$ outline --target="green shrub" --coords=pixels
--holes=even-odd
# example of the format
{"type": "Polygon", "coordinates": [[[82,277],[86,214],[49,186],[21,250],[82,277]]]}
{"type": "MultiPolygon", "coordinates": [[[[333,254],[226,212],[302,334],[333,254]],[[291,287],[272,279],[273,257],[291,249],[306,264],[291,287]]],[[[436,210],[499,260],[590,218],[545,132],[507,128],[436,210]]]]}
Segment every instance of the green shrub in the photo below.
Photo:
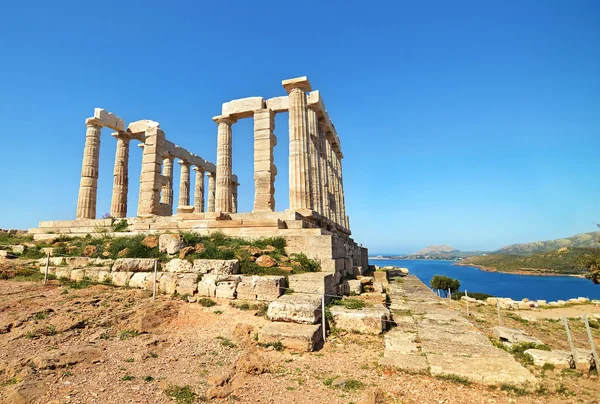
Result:
{"type": "Polygon", "coordinates": [[[358,310],[363,308],[366,306],[364,301],[356,299],[352,299],[348,298],[346,299],[336,299],[331,302],[330,305],[339,305],[344,307],[348,309],[358,310]]]}
{"type": "Polygon", "coordinates": [[[213,300],[209,298],[205,297],[198,299],[198,303],[204,307],[211,307],[216,305],[216,302],[213,300]]]}
{"type": "Polygon", "coordinates": [[[462,376],[454,374],[443,374],[435,376],[439,379],[450,381],[454,383],[465,385],[467,386],[471,384],[470,380],[462,376]]]}
{"type": "Polygon", "coordinates": [[[276,342],[262,343],[258,343],[258,345],[264,348],[267,348],[272,347],[277,351],[282,351],[284,348],[283,344],[279,341],[274,341],[276,342]]]}
{"type": "Polygon", "coordinates": [[[128,223],[126,219],[123,219],[114,223],[113,222],[112,228],[113,232],[122,232],[126,231],[128,227],[128,223]]]}
{"type": "Polygon", "coordinates": [[[319,272],[321,269],[319,263],[314,260],[310,259],[303,253],[297,253],[289,255],[291,259],[298,262],[301,266],[301,270],[305,272],[319,272]]]}
{"type": "Polygon", "coordinates": [[[165,393],[167,396],[175,400],[179,404],[192,404],[196,399],[196,395],[193,391],[189,385],[183,386],[171,385],[166,388],[165,393]]]}
{"type": "Polygon", "coordinates": [[[220,336],[217,336],[217,340],[219,340],[221,344],[222,345],[229,348],[235,348],[238,346],[234,343],[228,338],[220,336]]]}

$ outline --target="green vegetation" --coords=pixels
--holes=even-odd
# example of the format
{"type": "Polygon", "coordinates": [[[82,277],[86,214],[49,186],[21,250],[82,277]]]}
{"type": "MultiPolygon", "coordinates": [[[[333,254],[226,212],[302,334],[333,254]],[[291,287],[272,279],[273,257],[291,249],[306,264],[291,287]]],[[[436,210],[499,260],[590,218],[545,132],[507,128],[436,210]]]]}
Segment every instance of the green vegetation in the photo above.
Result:
{"type": "Polygon", "coordinates": [[[463,260],[461,263],[486,268],[491,268],[503,272],[524,272],[558,274],[582,274],[586,272],[586,268],[590,268],[590,273],[594,273],[592,268],[595,268],[596,280],[600,274],[600,253],[591,248],[566,248],[560,250],[530,254],[531,255],[501,254],[491,254],[484,256],[473,257],[463,260]]]}
{"type": "Polygon", "coordinates": [[[127,374],[128,375],[126,375],[121,378],[121,381],[131,381],[135,379],[135,377],[127,374]]]}
{"type": "Polygon", "coordinates": [[[505,383],[500,386],[500,389],[503,391],[511,392],[518,396],[521,396],[529,394],[529,391],[525,389],[511,384],[505,383]]]}
{"type": "Polygon", "coordinates": [[[450,381],[454,383],[465,385],[467,386],[471,384],[472,382],[468,379],[459,375],[453,374],[442,374],[436,376],[438,379],[450,381]]]}
{"type": "Polygon", "coordinates": [[[194,403],[196,399],[196,395],[189,385],[183,386],[171,385],[166,388],[165,393],[167,396],[175,400],[179,404],[190,404],[194,403]]]}
{"type": "Polygon", "coordinates": [[[206,307],[211,307],[216,305],[217,303],[213,300],[209,298],[206,297],[198,299],[198,302],[201,306],[206,307]]]}
{"type": "Polygon", "coordinates": [[[342,299],[338,299],[332,300],[329,304],[329,306],[336,305],[342,306],[348,309],[354,309],[358,310],[363,308],[366,306],[365,301],[357,299],[346,298],[342,299]]]}
{"type": "Polygon", "coordinates": [[[151,382],[155,379],[152,376],[148,375],[149,376],[145,376],[141,379],[145,382],[151,382]]]}
{"type": "Polygon", "coordinates": [[[80,281],[75,281],[68,278],[62,277],[59,280],[59,281],[63,287],[64,286],[70,289],[83,289],[91,286],[95,283],[90,279],[86,277],[85,277],[80,281]]]}
{"type": "Polygon", "coordinates": [[[218,335],[217,340],[219,340],[221,344],[222,345],[229,348],[235,348],[238,346],[234,343],[228,338],[220,336],[219,337],[218,335]]]}
{"type": "Polygon", "coordinates": [[[258,343],[258,345],[264,348],[267,348],[272,347],[277,351],[282,351],[284,348],[283,344],[279,341],[275,341],[277,342],[262,343],[258,343]]]}
{"type": "Polygon", "coordinates": [[[430,283],[431,288],[435,290],[442,290],[445,295],[447,295],[449,289],[453,293],[458,292],[460,285],[460,281],[457,279],[453,279],[449,277],[441,275],[434,275],[431,280],[430,283]]]}
{"type": "MultiPolygon", "coordinates": [[[[467,294],[469,298],[470,297],[479,300],[485,300],[489,297],[495,297],[494,295],[490,295],[485,293],[475,292],[470,292],[470,290],[467,294]]],[[[460,300],[464,295],[465,297],[465,292],[457,292],[452,294],[452,299],[455,300],[460,300]]]]}
{"type": "Polygon", "coordinates": [[[600,249],[595,249],[588,254],[586,254],[579,258],[578,263],[583,269],[587,271],[586,278],[590,279],[595,284],[600,284],[600,249]]]}
{"type": "Polygon", "coordinates": [[[122,330],[119,334],[119,339],[123,340],[139,336],[140,334],[137,330],[129,329],[124,329],[126,330],[122,330]]]}

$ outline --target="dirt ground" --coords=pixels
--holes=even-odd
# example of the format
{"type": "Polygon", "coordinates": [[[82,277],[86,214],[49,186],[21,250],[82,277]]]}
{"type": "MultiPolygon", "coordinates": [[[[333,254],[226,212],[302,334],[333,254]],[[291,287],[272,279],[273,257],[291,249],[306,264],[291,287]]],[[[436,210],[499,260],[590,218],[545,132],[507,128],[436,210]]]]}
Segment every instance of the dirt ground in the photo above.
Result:
{"type": "MultiPolygon", "coordinates": [[[[472,384],[467,386],[425,375],[414,375],[379,366],[377,362],[384,349],[383,337],[350,334],[330,336],[324,347],[317,352],[299,353],[256,346],[253,336],[268,320],[252,311],[233,308],[226,299],[211,307],[185,302],[181,298],[161,296],[155,301],[144,291],[97,285],[82,289],[70,289],[53,280],[47,287],[35,282],[0,281],[0,402],[15,403],[162,403],[177,402],[173,397],[174,387],[190,386],[187,397],[194,395],[192,402],[243,403],[418,403],[597,402],[600,383],[584,376],[564,376],[564,384],[577,395],[555,393],[540,395],[533,392],[522,396],[504,390],[472,384]],[[339,377],[354,381],[338,387],[331,380],[339,377]]],[[[488,315],[482,311],[480,327],[489,332],[488,315]]],[[[553,341],[543,335],[539,337],[554,347],[553,341]]],[[[178,396],[179,402],[187,402],[183,393],[178,396]]]]}

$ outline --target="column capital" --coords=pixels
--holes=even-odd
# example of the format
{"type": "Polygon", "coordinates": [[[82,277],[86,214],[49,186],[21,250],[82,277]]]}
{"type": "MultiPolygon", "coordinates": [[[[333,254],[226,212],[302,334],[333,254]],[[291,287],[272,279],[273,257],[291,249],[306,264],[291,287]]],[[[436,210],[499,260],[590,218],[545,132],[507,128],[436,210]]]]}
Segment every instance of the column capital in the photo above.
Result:
{"type": "Polygon", "coordinates": [[[213,178],[215,177],[215,173],[208,171],[207,170],[206,175],[209,177],[213,177],[213,178]]]}
{"type": "Polygon", "coordinates": [[[282,85],[289,95],[293,89],[299,89],[304,92],[312,91],[312,88],[307,76],[297,77],[298,78],[287,79],[282,81],[282,85]]]}
{"type": "Polygon", "coordinates": [[[162,156],[163,159],[172,160],[170,161],[174,160],[175,156],[171,153],[169,152],[165,152],[162,156]]]}
{"type": "Polygon", "coordinates": [[[237,122],[237,119],[233,117],[230,115],[220,115],[212,118],[214,122],[218,123],[216,124],[224,123],[228,125],[231,125],[237,122]]]}
{"type": "Polygon", "coordinates": [[[193,169],[194,170],[198,172],[204,173],[205,171],[202,167],[196,166],[194,166],[193,169]]]}
{"type": "Polygon", "coordinates": [[[126,132],[114,132],[110,135],[114,137],[114,138],[128,142],[133,139],[132,135],[130,133],[126,132]]]}
{"type": "Polygon", "coordinates": [[[182,166],[187,166],[189,168],[191,165],[191,163],[185,160],[178,160],[178,164],[180,164],[182,166]]]}
{"type": "Polygon", "coordinates": [[[95,118],[91,117],[92,118],[87,118],[85,122],[87,127],[91,127],[102,128],[102,122],[95,118]]]}

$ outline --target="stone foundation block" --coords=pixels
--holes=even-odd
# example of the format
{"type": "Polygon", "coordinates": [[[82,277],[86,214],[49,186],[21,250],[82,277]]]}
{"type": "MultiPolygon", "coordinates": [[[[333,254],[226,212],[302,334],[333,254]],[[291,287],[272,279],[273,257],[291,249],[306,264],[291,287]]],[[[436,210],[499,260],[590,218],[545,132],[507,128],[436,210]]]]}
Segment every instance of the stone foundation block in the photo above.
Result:
{"type": "Polygon", "coordinates": [[[263,277],[257,276],[242,276],[241,281],[237,286],[237,298],[247,300],[273,301],[283,294],[283,290],[285,283],[285,278],[282,276],[267,276],[263,277]]]}
{"type": "Polygon", "coordinates": [[[315,324],[321,320],[321,297],[317,295],[303,294],[297,293],[287,295],[283,295],[276,300],[270,303],[267,313],[268,318],[272,321],[292,322],[302,324],[315,324]]]}
{"type": "Polygon", "coordinates": [[[55,274],[58,279],[62,278],[66,278],[70,279],[71,268],[65,267],[57,267],[55,273],[55,274]]]}
{"type": "Polygon", "coordinates": [[[531,337],[521,330],[498,326],[494,327],[494,335],[499,338],[503,342],[507,342],[512,344],[525,343],[533,343],[542,345],[544,343],[542,341],[534,337],[531,337]]]}
{"type": "Polygon", "coordinates": [[[112,275],[112,281],[114,285],[119,286],[128,286],[129,282],[133,275],[133,272],[113,272],[112,275]]]}
{"type": "MultiPolygon", "coordinates": [[[[570,362],[571,352],[569,351],[558,350],[548,351],[536,349],[528,349],[524,353],[531,355],[536,366],[542,366],[546,363],[552,364],[558,368],[570,368],[570,362]]],[[[578,369],[588,371],[590,368],[590,363],[588,359],[592,353],[590,350],[580,349],[576,349],[577,353],[578,361],[576,365],[578,369]]]]}
{"type": "Polygon", "coordinates": [[[179,274],[177,278],[176,292],[180,295],[193,295],[198,289],[197,275],[194,272],[189,274],[179,274]]]}
{"type": "Polygon", "coordinates": [[[388,283],[387,272],[385,271],[375,271],[373,274],[374,282],[379,282],[385,285],[389,284],[388,283]]]}
{"type": "Polygon", "coordinates": [[[386,322],[390,317],[390,312],[385,306],[379,306],[367,307],[358,310],[348,309],[342,306],[333,306],[329,309],[336,327],[343,330],[365,334],[371,334],[376,335],[382,333],[386,328],[386,322]]]}
{"type": "Polygon", "coordinates": [[[132,277],[129,282],[129,287],[136,288],[144,289],[146,284],[147,279],[148,277],[152,279],[154,275],[155,274],[151,273],[140,272],[138,273],[134,273],[132,277]]]}
{"type": "Polygon", "coordinates": [[[193,271],[200,274],[208,274],[206,273],[221,275],[230,275],[239,273],[239,260],[218,260],[198,259],[193,261],[193,271]]]}
{"type": "Polygon", "coordinates": [[[353,295],[360,295],[362,292],[362,284],[360,280],[348,280],[343,282],[348,285],[348,294],[353,295]]]}
{"type": "Polygon", "coordinates": [[[70,274],[70,279],[77,282],[82,281],[85,277],[85,270],[83,269],[73,269],[70,274]]]}
{"type": "Polygon", "coordinates": [[[258,336],[261,343],[279,342],[288,349],[299,351],[308,352],[315,350],[322,343],[322,330],[320,325],[310,325],[274,322],[266,325],[259,331],[258,336]]]}
{"type": "MultiPolygon", "coordinates": [[[[156,260],[152,258],[118,258],[114,263],[112,267],[112,271],[117,272],[154,272],[154,264],[156,260]]],[[[160,270],[160,263],[158,263],[158,267],[160,270]]]]}
{"type": "Polygon", "coordinates": [[[95,267],[89,268],[89,267],[85,269],[85,273],[86,277],[90,279],[91,281],[101,283],[105,282],[106,277],[107,278],[112,281],[110,267],[95,267]]]}
{"type": "Polygon", "coordinates": [[[174,273],[163,273],[159,281],[158,290],[162,293],[169,295],[171,295],[175,293],[177,289],[177,285],[178,275],[174,273]]]}
{"type": "Polygon", "coordinates": [[[176,258],[171,260],[163,267],[166,272],[181,273],[189,273],[193,272],[193,267],[192,263],[186,260],[176,258]]]}
{"type": "Polygon", "coordinates": [[[65,257],[65,262],[69,267],[74,268],[79,267],[79,268],[88,266],[90,264],[91,260],[90,258],[86,257],[65,257]]]}
{"type": "Polygon", "coordinates": [[[315,272],[311,273],[307,273],[288,276],[289,286],[294,292],[319,294],[327,293],[328,294],[335,294],[336,290],[336,285],[340,283],[335,281],[335,277],[333,273],[321,272],[315,272]]]}

